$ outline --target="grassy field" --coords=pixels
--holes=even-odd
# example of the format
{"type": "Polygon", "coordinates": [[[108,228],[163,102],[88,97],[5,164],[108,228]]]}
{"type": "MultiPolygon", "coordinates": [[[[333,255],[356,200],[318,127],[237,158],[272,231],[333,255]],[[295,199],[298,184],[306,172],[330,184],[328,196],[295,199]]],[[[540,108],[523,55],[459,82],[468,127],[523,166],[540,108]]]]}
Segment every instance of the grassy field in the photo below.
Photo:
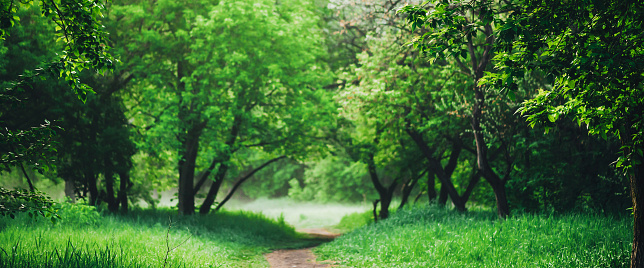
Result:
{"type": "Polygon", "coordinates": [[[323,204],[311,202],[294,201],[287,198],[271,199],[261,198],[250,202],[232,202],[226,205],[225,209],[233,211],[238,210],[250,211],[262,214],[270,218],[275,219],[283,218],[285,222],[297,228],[317,228],[333,226],[339,224],[342,218],[352,213],[362,212],[368,209],[372,205],[358,204],[343,204],[331,203],[323,204]]]}
{"type": "MultiPolygon", "coordinates": [[[[505,221],[499,221],[492,211],[475,211],[462,214],[436,207],[418,207],[395,212],[390,219],[373,224],[371,211],[353,212],[357,207],[331,212],[336,206],[310,207],[302,204],[299,209],[291,207],[288,216],[303,225],[323,226],[329,222],[338,222],[335,229],[350,232],[332,242],[317,248],[318,260],[331,259],[350,267],[628,267],[632,226],[628,217],[618,218],[584,214],[561,216],[519,214],[505,221]],[[321,220],[326,215],[334,220],[321,220]],[[346,215],[341,221],[336,219],[341,215],[346,215]]],[[[292,226],[285,222],[284,212],[276,212],[293,204],[278,202],[246,205],[258,211],[262,208],[274,208],[273,215],[266,216],[252,212],[223,212],[208,216],[180,217],[168,209],[135,211],[125,216],[102,215],[90,206],[63,204],[60,210],[61,219],[55,226],[47,219],[39,218],[37,222],[23,215],[14,220],[0,216],[0,267],[253,267],[268,267],[262,254],[274,249],[310,246],[318,242],[303,239],[297,235],[292,226]]]]}
{"type": "MultiPolygon", "coordinates": [[[[435,207],[419,207],[400,211],[392,215],[390,219],[358,228],[330,243],[317,248],[318,260],[328,259],[339,261],[345,265],[355,267],[628,267],[631,246],[632,232],[631,220],[627,217],[618,218],[595,215],[573,215],[553,216],[524,214],[515,216],[505,221],[498,221],[494,212],[470,212],[462,214],[435,207]]],[[[365,222],[369,217],[369,213],[352,214],[342,225],[349,229],[356,226],[351,222],[365,222]]]]}
{"type": "Polygon", "coordinates": [[[293,228],[283,221],[271,219],[259,214],[247,212],[225,212],[206,216],[180,217],[170,210],[150,210],[136,211],[126,216],[101,216],[93,207],[63,204],[60,213],[62,219],[54,226],[49,220],[41,218],[36,222],[23,215],[13,220],[7,217],[0,217],[0,267],[210,267],[268,267],[262,254],[276,248],[303,246],[314,242],[298,238],[293,228]]]}

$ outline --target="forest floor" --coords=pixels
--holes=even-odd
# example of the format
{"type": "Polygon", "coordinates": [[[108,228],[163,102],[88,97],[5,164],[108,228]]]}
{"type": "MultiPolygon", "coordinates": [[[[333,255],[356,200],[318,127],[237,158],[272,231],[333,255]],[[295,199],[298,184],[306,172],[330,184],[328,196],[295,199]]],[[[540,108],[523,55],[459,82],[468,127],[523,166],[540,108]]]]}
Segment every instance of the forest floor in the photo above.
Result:
{"type": "MultiPolygon", "coordinates": [[[[321,262],[316,261],[316,256],[312,253],[311,248],[304,248],[302,249],[283,249],[274,251],[265,255],[266,260],[268,261],[271,268],[290,268],[294,267],[301,268],[311,268],[334,267],[338,267],[327,261],[321,262]]],[[[312,228],[308,229],[299,229],[298,232],[304,234],[309,237],[318,240],[322,243],[331,241],[340,235],[339,233],[335,233],[323,228],[312,228]]]]}

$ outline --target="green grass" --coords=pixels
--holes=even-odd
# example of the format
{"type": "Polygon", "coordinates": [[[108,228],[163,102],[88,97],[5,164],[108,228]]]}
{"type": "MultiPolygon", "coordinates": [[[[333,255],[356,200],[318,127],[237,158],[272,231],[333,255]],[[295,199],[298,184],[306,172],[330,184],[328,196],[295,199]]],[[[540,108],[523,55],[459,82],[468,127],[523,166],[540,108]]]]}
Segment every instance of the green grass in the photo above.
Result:
{"type": "Polygon", "coordinates": [[[521,214],[504,221],[498,221],[494,212],[470,212],[462,214],[435,207],[418,207],[411,209],[405,209],[394,214],[387,220],[364,226],[316,249],[318,260],[329,259],[339,261],[345,265],[356,267],[628,267],[631,246],[632,230],[631,220],[627,217],[621,218],[608,217],[597,215],[568,215],[554,216],[521,214]]]}
{"type": "Polygon", "coordinates": [[[338,224],[345,215],[357,212],[361,212],[370,207],[370,205],[360,204],[347,204],[329,203],[321,204],[321,203],[297,201],[286,198],[271,199],[261,198],[254,201],[245,203],[239,202],[232,202],[225,207],[231,210],[239,209],[249,211],[260,212],[270,218],[277,219],[281,217],[289,224],[299,228],[316,228],[333,226],[338,224]]]}
{"type": "Polygon", "coordinates": [[[338,224],[333,227],[333,229],[341,233],[346,233],[367,225],[374,222],[373,211],[366,211],[364,212],[357,212],[349,214],[343,217],[338,224]]]}
{"type": "Polygon", "coordinates": [[[63,204],[60,214],[62,218],[55,226],[46,219],[41,218],[36,222],[23,215],[13,220],[7,217],[0,217],[0,267],[165,267],[237,267],[268,267],[262,254],[276,248],[309,246],[313,242],[300,239],[293,229],[282,220],[272,220],[260,214],[245,212],[223,212],[206,216],[180,217],[170,210],[148,210],[136,211],[126,216],[102,216],[91,207],[76,205],[63,204]],[[171,218],[173,227],[168,227],[171,218]]]}

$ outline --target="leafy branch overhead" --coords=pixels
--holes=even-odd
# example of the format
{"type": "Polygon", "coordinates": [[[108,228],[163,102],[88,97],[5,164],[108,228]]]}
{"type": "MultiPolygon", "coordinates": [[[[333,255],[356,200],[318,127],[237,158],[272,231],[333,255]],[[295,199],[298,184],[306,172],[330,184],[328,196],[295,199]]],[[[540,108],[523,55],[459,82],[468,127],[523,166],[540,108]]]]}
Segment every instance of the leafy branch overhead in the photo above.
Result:
{"type": "Polygon", "coordinates": [[[0,2],[0,38],[5,39],[9,29],[20,22],[20,18],[17,14],[20,8],[26,8],[36,3],[40,5],[42,14],[55,23],[55,30],[59,37],[58,40],[64,45],[59,55],[59,59],[33,71],[34,73],[21,77],[13,87],[20,87],[29,86],[30,81],[36,77],[43,75],[49,75],[60,77],[67,81],[72,90],[84,101],[87,93],[93,92],[92,88],[80,81],[79,73],[86,69],[91,69],[101,73],[112,69],[115,60],[109,52],[106,40],[106,36],[100,20],[103,16],[102,11],[104,7],[101,1],[87,0],[53,0],[31,1],[10,0],[0,2]]]}
{"type": "Polygon", "coordinates": [[[51,218],[51,221],[55,223],[59,217],[56,213],[56,209],[54,207],[54,202],[46,195],[40,192],[29,191],[20,189],[16,190],[10,190],[0,187],[0,215],[15,218],[17,213],[26,213],[31,217],[42,216],[51,218]]]}

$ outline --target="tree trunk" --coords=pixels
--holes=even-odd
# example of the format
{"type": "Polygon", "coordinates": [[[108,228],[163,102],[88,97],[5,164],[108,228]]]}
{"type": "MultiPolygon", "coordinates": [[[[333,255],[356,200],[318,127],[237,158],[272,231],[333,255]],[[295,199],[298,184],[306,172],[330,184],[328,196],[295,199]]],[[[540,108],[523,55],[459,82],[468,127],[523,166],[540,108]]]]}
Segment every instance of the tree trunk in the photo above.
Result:
{"type": "Polygon", "coordinates": [[[198,140],[189,140],[184,143],[184,153],[179,162],[179,171],[180,173],[178,185],[179,185],[178,192],[178,210],[179,214],[186,215],[194,214],[194,195],[193,188],[194,172],[196,164],[196,160],[198,149],[198,140]]]}
{"type": "Polygon", "coordinates": [[[209,213],[211,208],[215,201],[228,169],[228,163],[222,162],[219,167],[217,174],[215,175],[215,179],[210,187],[206,197],[203,202],[199,210],[200,214],[204,215],[209,213]]]}
{"type": "Polygon", "coordinates": [[[631,258],[631,268],[640,268],[644,267],[644,239],[642,236],[642,231],[644,228],[644,217],[642,214],[642,210],[644,203],[642,200],[642,193],[644,190],[644,164],[633,165],[633,170],[630,176],[630,181],[631,195],[633,206],[633,214],[634,218],[633,225],[633,242],[631,258]]]}
{"type": "Polygon", "coordinates": [[[482,110],[485,100],[485,96],[482,90],[477,85],[474,90],[475,92],[475,99],[471,121],[471,125],[475,139],[477,162],[477,167],[480,173],[492,187],[496,198],[497,212],[499,218],[504,219],[510,215],[510,211],[506,196],[505,185],[505,180],[501,179],[491,168],[489,162],[487,154],[487,144],[485,143],[483,131],[481,127],[482,110]]]}
{"type": "Polygon", "coordinates": [[[64,191],[67,198],[70,203],[74,203],[76,202],[75,187],[74,180],[69,178],[65,180],[65,187],[64,191]]]}
{"type": "Polygon", "coordinates": [[[85,172],[85,178],[87,185],[89,193],[89,203],[87,203],[91,206],[97,206],[99,201],[97,185],[97,179],[95,174],[90,174],[90,172],[85,172]]]}
{"type": "Polygon", "coordinates": [[[412,191],[415,187],[419,180],[424,176],[427,171],[427,169],[420,174],[416,175],[417,174],[412,174],[414,177],[410,179],[410,181],[404,184],[403,183],[402,192],[402,199],[398,209],[402,209],[407,202],[410,195],[412,191]]]}
{"type": "Polygon", "coordinates": [[[194,214],[194,194],[193,190],[194,176],[199,145],[199,137],[202,131],[193,128],[187,133],[187,137],[183,144],[183,150],[179,164],[179,173],[178,206],[179,214],[186,215],[190,215],[194,214]]]}
{"type": "MultiPolygon", "coordinates": [[[[200,208],[199,213],[204,215],[209,213],[212,205],[215,203],[216,197],[226,175],[227,171],[229,167],[227,162],[230,160],[232,152],[231,152],[224,156],[219,166],[219,168],[214,181],[210,188],[204,201],[200,208]]],[[[226,142],[227,148],[231,149],[235,143],[241,127],[242,118],[238,114],[234,118],[232,125],[230,136],[226,142]]]]}
{"type": "MultiPolygon", "coordinates": [[[[644,191],[644,165],[642,157],[632,150],[642,150],[642,148],[634,146],[632,138],[633,132],[637,133],[637,131],[630,128],[622,128],[619,132],[624,156],[630,156],[631,163],[635,160],[639,160],[639,164],[633,164],[629,171],[630,193],[631,194],[633,219],[633,238],[630,268],[640,268],[644,267],[644,238],[642,237],[644,225],[644,215],[642,215],[642,209],[644,205],[643,197],[642,195],[644,191]]],[[[627,122],[632,122],[632,120],[628,120],[627,122]]]]}
{"type": "Polygon", "coordinates": [[[379,198],[381,209],[379,215],[379,219],[384,219],[388,218],[389,214],[389,205],[390,205],[394,190],[397,185],[397,179],[389,185],[389,187],[385,188],[380,181],[376,170],[376,166],[374,161],[374,157],[373,153],[368,153],[367,165],[371,180],[379,195],[380,199],[379,198]]]}
{"type": "Polygon", "coordinates": [[[114,173],[112,167],[111,161],[109,160],[104,161],[105,165],[105,169],[104,173],[106,190],[106,195],[105,200],[108,204],[108,210],[113,213],[117,213],[119,206],[118,200],[115,198],[114,187],[114,173]]]}
{"type": "Polygon", "coordinates": [[[377,223],[378,221],[378,217],[377,208],[379,202],[380,202],[379,198],[378,200],[376,200],[372,203],[373,205],[373,211],[374,223],[377,223]]]}
{"type": "Polygon", "coordinates": [[[447,188],[445,186],[441,186],[440,190],[439,191],[439,195],[438,199],[437,204],[444,207],[444,205],[445,207],[447,202],[448,196],[447,188]]]}
{"type": "Polygon", "coordinates": [[[488,180],[492,188],[495,195],[498,216],[502,219],[506,219],[510,215],[510,211],[506,193],[505,185],[505,181],[498,179],[494,180],[488,180]]]}
{"type": "Polygon", "coordinates": [[[26,180],[27,180],[28,184],[29,187],[31,192],[35,192],[36,189],[35,188],[31,180],[26,171],[22,162],[20,162],[20,167],[26,180]]]}
{"type": "Polygon", "coordinates": [[[392,196],[393,195],[384,194],[386,195],[381,196],[380,203],[381,208],[379,214],[379,218],[382,220],[387,219],[389,215],[389,207],[391,202],[392,196]]]}
{"type": "Polygon", "coordinates": [[[408,182],[402,185],[401,191],[402,193],[401,199],[401,203],[399,205],[398,209],[402,209],[406,204],[408,202],[409,196],[415,185],[415,182],[411,181],[413,182],[408,182]]]}
{"type": "Polygon", "coordinates": [[[127,213],[128,211],[128,200],[127,193],[129,186],[130,180],[129,173],[126,171],[119,173],[120,180],[120,184],[119,189],[117,200],[120,205],[122,214],[123,213],[127,213]]]}
{"type": "MultiPolygon", "coordinates": [[[[423,137],[421,133],[420,133],[414,129],[407,128],[406,131],[419,148],[427,160],[429,165],[429,169],[434,172],[441,183],[441,193],[445,192],[453,200],[458,200],[458,193],[455,188],[451,179],[451,171],[447,172],[443,167],[441,163],[434,155],[434,150],[428,146],[423,137]]],[[[460,152],[460,147],[456,146],[454,149],[456,156],[455,158],[453,153],[450,157],[450,162],[457,160],[458,155],[460,152]]],[[[439,204],[443,204],[446,200],[446,196],[442,203],[442,199],[439,199],[439,204]]],[[[457,208],[461,208],[458,205],[457,208]]]]}
{"type": "Polygon", "coordinates": [[[428,176],[427,183],[427,188],[428,202],[431,204],[436,201],[437,195],[435,187],[435,175],[432,173],[431,172],[428,176]]]}

